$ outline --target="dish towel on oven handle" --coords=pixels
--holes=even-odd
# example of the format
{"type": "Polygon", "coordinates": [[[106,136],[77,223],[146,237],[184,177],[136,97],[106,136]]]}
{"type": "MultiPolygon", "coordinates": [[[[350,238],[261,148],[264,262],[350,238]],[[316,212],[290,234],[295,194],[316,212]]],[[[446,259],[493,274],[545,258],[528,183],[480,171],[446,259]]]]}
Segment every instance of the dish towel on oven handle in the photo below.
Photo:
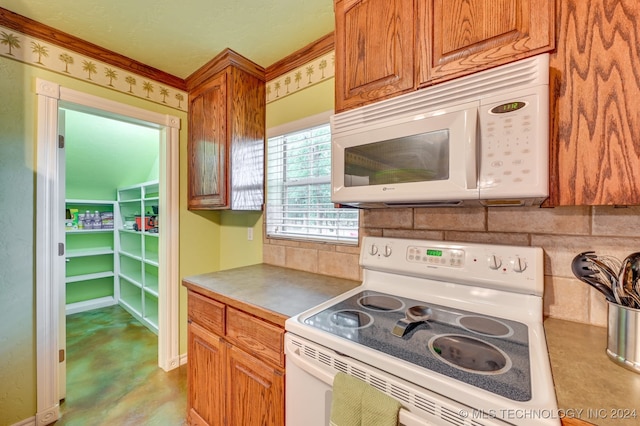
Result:
{"type": "Polygon", "coordinates": [[[330,426],[397,426],[399,411],[402,406],[399,402],[363,381],[338,371],[333,382],[333,392],[330,419],[330,426]]]}

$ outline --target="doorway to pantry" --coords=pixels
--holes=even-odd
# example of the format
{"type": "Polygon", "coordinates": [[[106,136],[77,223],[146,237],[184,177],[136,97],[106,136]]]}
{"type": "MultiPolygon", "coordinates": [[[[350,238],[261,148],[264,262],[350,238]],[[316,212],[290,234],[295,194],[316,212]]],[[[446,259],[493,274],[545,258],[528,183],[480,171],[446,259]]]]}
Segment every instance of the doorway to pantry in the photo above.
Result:
{"type": "MultiPolygon", "coordinates": [[[[59,108],[60,129],[64,128],[64,163],[59,170],[64,170],[65,192],[65,272],[64,309],[66,316],[118,304],[153,333],[158,335],[158,269],[163,260],[159,258],[159,149],[160,133],[159,129],[67,108],[59,108]]],[[[61,324],[61,334],[66,332],[61,324]]]]}
{"type": "MultiPolygon", "coordinates": [[[[60,332],[61,347],[66,350],[66,317],[73,314],[118,305],[153,333],[158,335],[159,303],[158,280],[160,264],[165,262],[159,256],[159,206],[160,202],[159,187],[160,131],[157,127],[124,121],[118,117],[106,116],[80,110],[71,105],[58,108],[59,131],[64,140],[59,157],[58,177],[64,184],[64,197],[65,217],[65,273],[61,307],[66,315],[61,315],[60,332]]],[[[60,398],[67,396],[66,382],[66,355],[60,365],[60,398]]],[[[83,360],[72,359],[76,364],[83,360]]]]}
{"type": "Polygon", "coordinates": [[[178,175],[180,119],[78,92],[41,79],[36,79],[36,92],[38,96],[38,136],[36,212],[36,266],[37,376],[38,412],[48,418],[59,414],[59,400],[65,396],[65,347],[64,330],[67,308],[72,312],[118,303],[132,313],[139,313],[141,322],[145,321],[148,328],[158,330],[158,365],[166,371],[180,366],[178,331],[179,282],[178,275],[178,175]],[[119,165],[117,173],[107,173],[105,167],[117,161],[117,155],[131,157],[137,165],[144,163],[135,149],[116,154],[114,137],[103,128],[89,132],[94,139],[96,131],[104,133],[102,152],[67,149],[73,143],[73,120],[84,123],[96,120],[111,120],[142,128],[154,135],[156,158],[136,177],[119,165]],[[66,167],[77,182],[94,182],[85,188],[70,186],[67,191],[66,167]],[[67,284],[77,287],[94,279],[98,285],[72,290],[67,298],[67,284]],[[140,272],[129,264],[123,266],[122,258],[140,259],[140,272]],[[110,196],[105,196],[106,181],[116,182],[110,196]],[[89,262],[77,262],[67,269],[67,264],[87,257],[96,257],[89,262]],[[127,241],[120,237],[120,231],[131,236],[127,241]],[[123,287],[119,281],[128,279],[129,287],[123,287]],[[79,159],[77,168],[72,165],[74,157],[79,159]],[[132,295],[139,289],[139,302],[132,295]],[[140,223],[138,230],[126,228],[140,223]],[[120,201],[127,206],[121,211],[120,201]],[[78,241],[67,241],[67,236],[78,241]],[[95,158],[91,167],[89,158],[95,158]],[[133,198],[137,190],[140,197],[133,198]]]}

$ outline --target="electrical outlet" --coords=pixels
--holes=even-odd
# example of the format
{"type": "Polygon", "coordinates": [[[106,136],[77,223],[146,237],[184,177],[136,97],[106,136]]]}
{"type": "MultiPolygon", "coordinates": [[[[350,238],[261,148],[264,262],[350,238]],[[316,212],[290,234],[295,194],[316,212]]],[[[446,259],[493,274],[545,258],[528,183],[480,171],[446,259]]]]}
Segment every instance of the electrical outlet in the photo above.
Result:
{"type": "Polygon", "coordinates": [[[247,239],[248,241],[252,241],[253,239],[253,228],[247,228],[247,239]]]}

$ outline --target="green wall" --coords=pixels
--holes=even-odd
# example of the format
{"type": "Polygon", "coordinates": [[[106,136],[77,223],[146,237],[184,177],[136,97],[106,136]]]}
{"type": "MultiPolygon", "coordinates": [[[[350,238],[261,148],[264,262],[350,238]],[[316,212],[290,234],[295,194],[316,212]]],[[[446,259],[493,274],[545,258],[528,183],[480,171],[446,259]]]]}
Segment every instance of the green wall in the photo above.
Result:
{"type": "Polygon", "coordinates": [[[282,98],[267,105],[266,112],[266,129],[334,109],[334,78],[330,78],[320,83],[282,98]]]}
{"type": "Polygon", "coordinates": [[[65,110],[66,197],[70,199],[115,200],[117,188],[141,183],[152,180],[158,179],[158,168],[160,131],[157,129],[72,110],[65,110]]]}
{"type": "Polygon", "coordinates": [[[24,94],[31,92],[31,83],[25,75],[20,64],[0,58],[0,155],[0,228],[2,232],[0,239],[0,358],[2,362],[0,366],[0,425],[10,425],[35,414],[35,378],[34,303],[34,231],[34,164],[35,146],[33,142],[35,123],[30,119],[34,114],[33,96],[24,94]]]}
{"type": "MultiPolygon", "coordinates": [[[[11,425],[36,415],[35,269],[35,182],[37,110],[35,79],[39,77],[72,89],[155,112],[177,116],[181,120],[180,143],[181,192],[187,190],[183,171],[186,167],[187,113],[45,70],[0,57],[0,173],[0,228],[2,232],[0,243],[0,356],[3,361],[0,365],[0,426],[11,425]]],[[[181,238],[180,273],[184,275],[209,270],[218,265],[220,226],[215,217],[203,217],[186,211],[186,198],[181,193],[180,218],[181,238]]],[[[180,337],[183,352],[186,345],[186,334],[180,337]]],[[[186,313],[181,312],[182,323],[186,321],[186,313]]],[[[183,311],[187,300],[180,300],[183,311]]]]}

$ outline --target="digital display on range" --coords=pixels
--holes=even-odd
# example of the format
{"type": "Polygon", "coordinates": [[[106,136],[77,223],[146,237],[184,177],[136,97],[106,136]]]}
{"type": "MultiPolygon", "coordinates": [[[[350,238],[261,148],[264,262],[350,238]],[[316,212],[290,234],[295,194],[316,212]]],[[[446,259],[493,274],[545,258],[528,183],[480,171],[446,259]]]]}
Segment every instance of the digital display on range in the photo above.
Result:
{"type": "Polygon", "coordinates": [[[443,253],[441,250],[429,249],[427,249],[427,256],[432,256],[441,257],[443,253]]]}
{"type": "Polygon", "coordinates": [[[512,102],[499,105],[491,109],[491,113],[500,114],[511,112],[518,110],[522,108],[526,105],[525,102],[515,101],[517,102],[512,102]]]}

